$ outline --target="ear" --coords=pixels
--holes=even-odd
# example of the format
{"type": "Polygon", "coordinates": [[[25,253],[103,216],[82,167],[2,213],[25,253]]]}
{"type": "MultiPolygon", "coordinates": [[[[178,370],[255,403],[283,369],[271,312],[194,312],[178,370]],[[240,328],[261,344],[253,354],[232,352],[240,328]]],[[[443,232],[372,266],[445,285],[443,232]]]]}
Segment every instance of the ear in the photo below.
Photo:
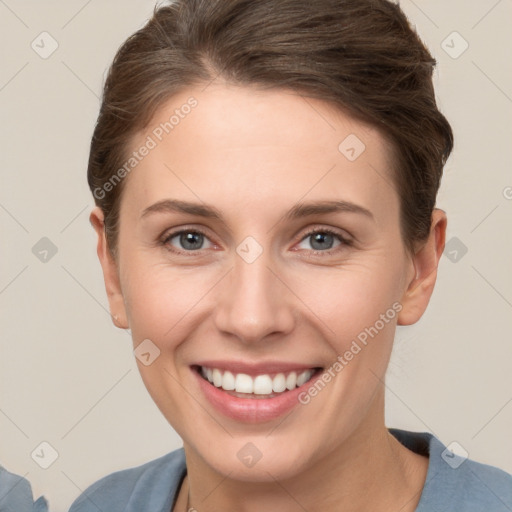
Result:
{"type": "Polygon", "coordinates": [[[437,276],[438,265],[445,246],[445,241],[447,221],[446,213],[443,210],[435,208],[432,214],[431,229],[427,240],[416,252],[412,259],[415,274],[409,284],[401,300],[402,308],[398,316],[397,325],[410,325],[416,323],[421,317],[426,309],[433,291],[437,276]]]}
{"type": "Polygon", "coordinates": [[[98,237],[97,246],[97,252],[103,272],[104,281],[113,323],[118,327],[124,329],[129,328],[124,300],[120,284],[117,266],[108,246],[105,233],[103,212],[100,207],[95,207],[91,213],[89,219],[96,232],[98,237]]]}

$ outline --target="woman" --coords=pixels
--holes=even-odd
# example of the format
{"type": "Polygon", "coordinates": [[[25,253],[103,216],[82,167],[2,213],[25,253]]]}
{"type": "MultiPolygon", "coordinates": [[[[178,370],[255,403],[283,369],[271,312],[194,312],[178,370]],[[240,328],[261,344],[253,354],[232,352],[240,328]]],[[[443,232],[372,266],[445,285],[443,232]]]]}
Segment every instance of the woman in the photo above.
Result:
{"type": "Polygon", "coordinates": [[[106,81],[103,102],[91,146],[88,180],[97,205],[89,217],[98,236],[98,253],[115,326],[131,331],[141,376],[155,403],[183,440],[184,447],[145,465],[109,475],[92,486],[71,506],[71,511],[297,510],[350,511],[511,510],[512,477],[501,470],[453,455],[434,435],[387,428],[384,422],[384,381],[397,325],[413,325],[423,315],[432,293],[445,240],[447,217],[435,204],[442,171],[453,145],[451,126],[437,108],[431,78],[435,62],[396,4],[383,0],[232,0],[180,0],[157,10],[146,26],[130,37],[117,54],[106,81]]]}

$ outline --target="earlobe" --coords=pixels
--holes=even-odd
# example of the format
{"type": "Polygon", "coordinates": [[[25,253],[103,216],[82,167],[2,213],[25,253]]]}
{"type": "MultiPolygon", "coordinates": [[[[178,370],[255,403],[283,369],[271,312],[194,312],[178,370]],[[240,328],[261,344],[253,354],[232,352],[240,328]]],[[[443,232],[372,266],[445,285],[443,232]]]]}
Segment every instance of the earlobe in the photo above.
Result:
{"type": "Polygon", "coordinates": [[[105,233],[104,222],[104,214],[100,207],[95,207],[91,212],[89,219],[91,224],[95,230],[98,238],[97,245],[97,254],[102,268],[106,291],[109,303],[112,320],[115,326],[124,329],[128,329],[129,327],[124,300],[120,283],[117,265],[108,246],[105,233]]]}
{"type": "Polygon", "coordinates": [[[432,214],[431,230],[428,238],[424,244],[419,248],[413,257],[412,261],[414,268],[414,275],[403,295],[401,302],[402,308],[398,316],[397,325],[410,325],[416,323],[421,317],[426,309],[433,291],[437,277],[437,271],[440,259],[444,250],[447,221],[446,213],[443,210],[435,208],[432,214]]]}

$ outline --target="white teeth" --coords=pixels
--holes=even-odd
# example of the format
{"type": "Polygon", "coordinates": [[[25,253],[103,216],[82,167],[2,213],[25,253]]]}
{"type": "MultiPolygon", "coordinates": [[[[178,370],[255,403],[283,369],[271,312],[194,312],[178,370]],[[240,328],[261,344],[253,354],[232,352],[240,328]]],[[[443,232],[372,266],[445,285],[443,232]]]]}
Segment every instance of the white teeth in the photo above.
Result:
{"type": "Polygon", "coordinates": [[[308,375],[308,372],[302,372],[297,378],[297,386],[299,387],[303,385],[310,377],[312,375],[308,375]]]}
{"type": "Polygon", "coordinates": [[[242,393],[253,393],[253,379],[249,375],[243,374],[237,374],[235,378],[235,391],[242,393]]]}
{"type": "Polygon", "coordinates": [[[234,376],[231,372],[227,371],[225,371],[222,380],[222,385],[221,387],[225,390],[234,390],[235,388],[235,378],[234,376]]]}
{"type": "Polygon", "coordinates": [[[286,381],[286,388],[289,390],[291,390],[295,388],[297,383],[297,376],[296,372],[292,372],[287,376],[286,381]]]}
{"type": "Polygon", "coordinates": [[[294,370],[288,374],[280,373],[271,378],[268,374],[259,375],[254,378],[249,375],[241,373],[235,374],[229,371],[222,371],[216,368],[209,368],[201,367],[201,373],[210,383],[227,391],[235,391],[241,393],[250,393],[260,395],[265,395],[275,393],[280,393],[286,390],[292,390],[308,381],[312,376],[315,370],[311,369],[306,370],[298,374],[294,370]]]}
{"type": "Polygon", "coordinates": [[[216,387],[220,387],[222,383],[222,374],[220,370],[215,368],[214,370],[213,368],[213,383],[216,387]]]}
{"type": "Polygon", "coordinates": [[[286,387],[286,382],[285,375],[282,373],[278,373],[274,378],[272,382],[272,388],[274,392],[281,392],[285,391],[286,387]]]}
{"type": "Polygon", "coordinates": [[[271,394],[273,390],[273,382],[271,378],[267,375],[259,375],[254,379],[253,390],[254,394],[260,394],[264,395],[267,394],[271,394]]]}

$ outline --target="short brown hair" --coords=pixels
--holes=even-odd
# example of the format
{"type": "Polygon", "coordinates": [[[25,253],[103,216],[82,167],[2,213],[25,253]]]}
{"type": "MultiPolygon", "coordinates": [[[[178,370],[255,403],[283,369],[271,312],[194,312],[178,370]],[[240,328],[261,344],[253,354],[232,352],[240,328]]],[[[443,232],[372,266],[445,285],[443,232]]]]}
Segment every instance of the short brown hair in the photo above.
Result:
{"type": "Polygon", "coordinates": [[[91,143],[88,170],[88,182],[97,204],[104,212],[107,241],[112,254],[116,256],[119,211],[123,182],[101,194],[97,193],[125,161],[132,136],[146,127],[158,108],[172,96],[190,86],[210,82],[218,76],[233,84],[292,90],[309,97],[321,99],[373,126],[389,141],[394,165],[394,184],[400,199],[400,226],[403,240],[408,250],[414,252],[416,242],[427,239],[444,165],[452,150],[454,138],[449,123],[437,108],[431,75],[436,62],[408,22],[398,5],[386,0],[195,0],[176,0],[169,5],[155,7],[152,18],[120,47],[108,72],[99,115],[91,143]]]}

